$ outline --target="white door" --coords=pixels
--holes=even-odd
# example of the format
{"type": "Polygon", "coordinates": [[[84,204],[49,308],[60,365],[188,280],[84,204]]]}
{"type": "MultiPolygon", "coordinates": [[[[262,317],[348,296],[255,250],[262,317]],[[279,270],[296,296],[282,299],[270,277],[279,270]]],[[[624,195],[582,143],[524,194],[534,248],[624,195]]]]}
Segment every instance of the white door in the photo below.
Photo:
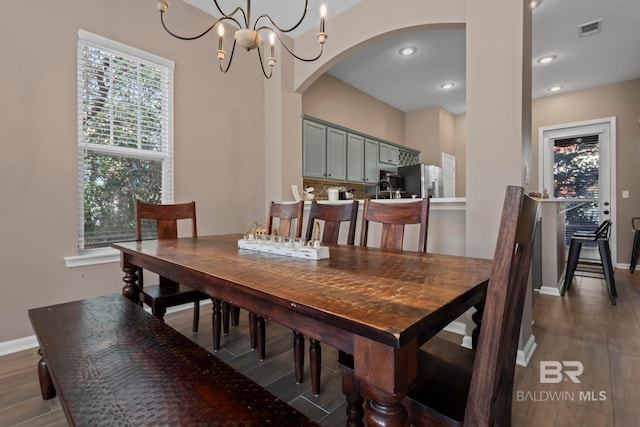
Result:
{"type": "MultiPolygon", "coordinates": [[[[540,128],[539,134],[540,160],[540,190],[546,189],[552,198],[595,198],[595,203],[575,204],[566,204],[567,228],[567,241],[573,232],[579,229],[595,229],[600,222],[609,218],[614,222],[611,231],[610,244],[612,252],[612,263],[616,265],[616,249],[615,238],[616,234],[615,211],[615,117],[604,119],[540,128]]],[[[584,248],[580,255],[597,258],[597,251],[584,248]]]]}

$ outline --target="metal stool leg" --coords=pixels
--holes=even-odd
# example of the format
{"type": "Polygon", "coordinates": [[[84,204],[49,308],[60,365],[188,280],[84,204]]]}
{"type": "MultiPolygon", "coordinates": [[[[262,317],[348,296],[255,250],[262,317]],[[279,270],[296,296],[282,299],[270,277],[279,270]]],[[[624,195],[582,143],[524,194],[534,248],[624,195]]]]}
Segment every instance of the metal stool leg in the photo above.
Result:
{"type": "Polygon", "coordinates": [[[630,270],[632,274],[635,271],[637,264],[640,248],[640,231],[636,230],[635,232],[634,230],[634,240],[632,252],[630,266],[630,270]]]}
{"type": "Polygon", "coordinates": [[[609,295],[613,305],[616,305],[616,300],[617,294],[615,286],[613,270],[611,259],[610,248],[607,240],[603,239],[598,239],[597,242],[602,264],[603,271],[608,290],[609,295]]]}
{"type": "Polygon", "coordinates": [[[582,244],[581,242],[576,240],[572,239],[570,244],[570,248],[568,258],[567,266],[565,276],[564,283],[561,290],[561,296],[563,296],[567,290],[571,287],[572,282],[578,262],[582,244]]]}

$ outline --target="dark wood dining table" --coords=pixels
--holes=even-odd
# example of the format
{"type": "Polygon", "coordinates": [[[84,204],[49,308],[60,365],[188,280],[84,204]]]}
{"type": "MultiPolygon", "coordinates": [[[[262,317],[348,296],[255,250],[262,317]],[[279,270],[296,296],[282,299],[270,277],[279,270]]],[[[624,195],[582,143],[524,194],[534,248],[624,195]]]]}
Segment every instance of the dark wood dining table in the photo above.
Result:
{"type": "MultiPolygon", "coordinates": [[[[121,266],[124,272],[123,295],[138,302],[138,268],[146,269],[210,295],[213,299],[213,318],[220,320],[220,300],[248,310],[353,356],[354,374],[368,403],[365,407],[368,422],[372,425],[398,426],[407,424],[406,410],[400,403],[417,374],[417,348],[473,306],[481,308],[486,291],[491,265],[490,260],[426,253],[383,251],[379,249],[346,245],[330,246],[330,258],[318,260],[303,259],[238,248],[239,234],[174,239],[116,243],[112,246],[121,251],[121,266]]],[[[350,425],[358,425],[362,421],[349,419],[350,425]]]]}

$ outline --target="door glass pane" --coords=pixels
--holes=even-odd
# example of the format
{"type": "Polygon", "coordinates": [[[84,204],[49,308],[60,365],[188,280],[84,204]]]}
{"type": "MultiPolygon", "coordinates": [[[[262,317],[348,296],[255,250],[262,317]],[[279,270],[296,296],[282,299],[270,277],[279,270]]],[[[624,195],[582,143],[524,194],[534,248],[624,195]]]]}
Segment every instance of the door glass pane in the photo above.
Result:
{"type": "Polygon", "coordinates": [[[591,231],[597,228],[599,221],[598,201],[599,189],[599,145],[598,134],[574,138],[560,139],[554,140],[554,197],[559,199],[566,198],[594,198],[596,202],[583,204],[569,205],[566,214],[566,242],[568,246],[572,234],[578,230],[591,231]]]}

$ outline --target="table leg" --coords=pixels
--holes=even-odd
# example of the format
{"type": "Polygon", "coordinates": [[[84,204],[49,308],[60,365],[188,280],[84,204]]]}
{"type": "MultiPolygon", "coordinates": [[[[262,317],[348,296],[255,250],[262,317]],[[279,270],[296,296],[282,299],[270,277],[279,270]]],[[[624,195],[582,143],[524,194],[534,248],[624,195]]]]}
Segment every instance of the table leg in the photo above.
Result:
{"type": "Polygon", "coordinates": [[[139,303],[139,292],[138,281],[139,277],[137,273],[138,268],[132,265],[125,264],[122,268],[125,274],[122,280],[125,284],[122,290],[122,294],[129,299],[135,303],[139,303]]]}
{"type": "Polygon", "coordinates": [[[365,406],[365,416],[369,426],[388,427],[404,427],[409,426],[408,418],[408,414],[405,407],[401,403],[407,393],[398,393],[394,395],[381,391],[365,383],[362,383],[362,388],[364,392],[365,396],[368,400],[365,406]]]}

